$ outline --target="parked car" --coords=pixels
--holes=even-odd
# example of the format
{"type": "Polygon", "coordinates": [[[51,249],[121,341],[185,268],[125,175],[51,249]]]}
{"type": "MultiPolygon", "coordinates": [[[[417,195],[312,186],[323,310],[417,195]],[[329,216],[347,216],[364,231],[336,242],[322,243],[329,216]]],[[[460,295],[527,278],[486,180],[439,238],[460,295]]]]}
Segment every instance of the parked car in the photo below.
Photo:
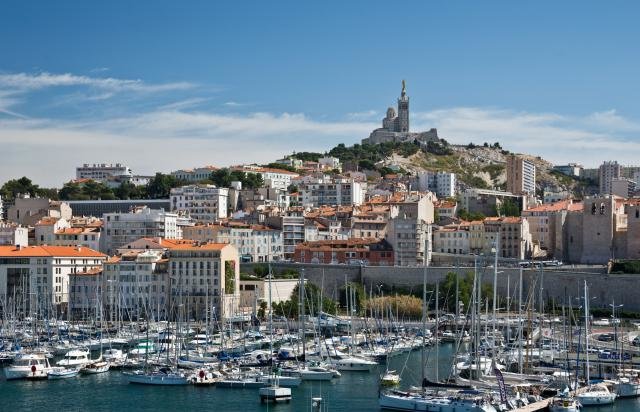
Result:
{"type": "Polygon", "coordinates": [[[600,334],[597,338],[599,341],[608,342],[614,341],[615,337],[613,334],[609,333],[602,333],[604,334],[600,334]]]}

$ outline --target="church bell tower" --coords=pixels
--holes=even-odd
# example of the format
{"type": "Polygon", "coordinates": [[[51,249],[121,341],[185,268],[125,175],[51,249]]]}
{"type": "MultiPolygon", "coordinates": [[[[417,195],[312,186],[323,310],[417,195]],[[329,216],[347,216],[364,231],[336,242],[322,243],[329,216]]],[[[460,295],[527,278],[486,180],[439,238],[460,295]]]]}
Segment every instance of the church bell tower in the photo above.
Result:
{"type": "Polygon", "coordinates": [[[402,89],[400,98],[398,100],[398,127],[397,132],[409,132],[409,98],[406,94],[406,87],[405,80],[402,80],[402,89]]]}

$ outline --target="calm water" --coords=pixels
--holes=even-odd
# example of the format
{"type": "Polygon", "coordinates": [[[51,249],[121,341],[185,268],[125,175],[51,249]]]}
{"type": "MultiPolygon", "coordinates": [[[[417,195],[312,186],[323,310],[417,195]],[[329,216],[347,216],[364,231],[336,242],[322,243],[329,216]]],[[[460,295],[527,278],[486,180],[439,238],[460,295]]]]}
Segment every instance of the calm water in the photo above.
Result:
{"type": "MultiPolygon", "coordinates": [[[[289,404],[260,404],[257,389],[236,389],[192,386],[166,387],[143,386],[129,384],[119,371],[113,371],[106,374],[80,377],[73,379],[49,381],[0,381],[0,411],[105,411],[118,410],[125,411],[216,410],[233,412],[238,411],[310,411],[311,398],[320,395],[330,411],[379,411],[377,400],[377,379],[383,368],[370,373],[344,372],[341,377],[330,382],[304,382],[300,387],[292,389],[293,401],[289,404]]],[[[409,357],[403,356],[393,359],[390,363],[390,369],[402,370],[406,364],[403,374],[403,387],[420,382],[420,352],[413,352],[409,357]]],[[[640,411],[640,400],[617,401],[614,407],[587,409],[596,412],[614,412],[640,411]]],[[[440,349],[439,364],[440,373],[445,376],[450,367],[451,347],[446,345],[440,349]]],[[[428,363],[430,374],[435,372],[435,351],[431,350],[428,363]]]]}

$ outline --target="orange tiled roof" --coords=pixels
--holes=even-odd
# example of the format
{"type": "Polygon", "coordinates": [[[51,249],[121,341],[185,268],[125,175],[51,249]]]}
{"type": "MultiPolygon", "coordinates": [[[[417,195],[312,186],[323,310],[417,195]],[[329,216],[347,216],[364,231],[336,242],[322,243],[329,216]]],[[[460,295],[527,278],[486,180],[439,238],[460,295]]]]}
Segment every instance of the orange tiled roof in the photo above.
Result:
{"type": "Polygon", "coordinates": [[[103,258],[107,256],[92,249],[86,247],[66,246],[53,246],[44,245],[40,246],[29,246],[20,248],[15,246],[0,246],[0,256],[5,257],[88,257],[103,258]]]}
{"type": "Polygon", "coordinates": [[[564,210],[568,210],[572,203],[572,199],[564,199],[566,200],[561,200],[557,202],[552,203],[544,204],[525,210],[524,213],[529,212],[550,212],[564,210]]]}

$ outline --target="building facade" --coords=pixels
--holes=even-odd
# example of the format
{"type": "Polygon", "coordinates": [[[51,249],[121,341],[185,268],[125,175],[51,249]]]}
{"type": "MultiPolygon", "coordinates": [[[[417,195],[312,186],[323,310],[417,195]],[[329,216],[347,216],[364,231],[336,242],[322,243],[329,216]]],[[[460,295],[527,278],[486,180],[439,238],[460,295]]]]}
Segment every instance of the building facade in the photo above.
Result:
{"type": "Polygon", "coordinates": [[[535,195],[536,183],[536,168],[534,163],[517,155],[509,155],[507,158],[506,172],[507,176],[506,189],[507,191],[516,195],[524,194],[535,195]]]}
{"type": "Polygon", "coordinates": [[[219,188],[214,185],[190,185],[171,189],[170,195],[171,211],[186,213],[195,221],[200,222],[216,222],[228,216],[228,188],[219,188]]]}
{"type": "Polygon", "coordinates": [[[6,305],[3,309],[11,309],[22,316],[33,316],[37,313],[54,317],[55,313],[49,312],[54,308],[59,315],[66,310],[69,299],[69,275],[78,272],[85,272],[97,268],[101,268],[106,256],[97,251],[82,247],[54,246],[0,246],[0,301],[0,305],[6,305]]]}
{"type": "Polygon", "coordinates": [[[184,306],[186,313],[196,320],[213,319],[219,321],[236,315],[239,311],[240,294],[239,283],[239,258],[236,248],[229,244],[210,243],[199,245],[179,245],[169,250],[170,297],[172,301],[184,306]]]}
{"type": "Polygon", "coordinates": [[[109,213],[104,215],[103,220],[103,232],[101,238],[102,250],[109,254],[113,254],[119,247],[141,238],[156,238],[179,239],[182,237],[181,229],[178,225],[178,214],[166,212],[163,210],[155,210],[144,207],[135,210],[129,213],[109,213]]]}
{"type": "Polygon", "coordinates": [[[90,179],[99,182],[106,182],[109,178],[119,176],[132,176],[132,172],[130,168],[119,163],[113,164],[106,164],[84,164],[76,168],[76,180],[83,179],[90,179]]]}
{"type": "Polygon", "coordinates": [[[599,193],[602,195],[613,194],[612,188],[612,183],[614,179],[620,179],[622,176],[622,166],[616,161],[607,161],[600,165],[598,170],[599,188],[599,193]]]}
{"type": "Polygon", "coordinates": [[[392,247],[386,240],[370,239],[349,239],[345,240],[325,240],[310,242],[305,242],[297,245],[295,250],[294,261],[300,263],[323,264],[340,264],[355,265],[378,266],[393,266],[394,262],[394,253],[392,247]]]}

